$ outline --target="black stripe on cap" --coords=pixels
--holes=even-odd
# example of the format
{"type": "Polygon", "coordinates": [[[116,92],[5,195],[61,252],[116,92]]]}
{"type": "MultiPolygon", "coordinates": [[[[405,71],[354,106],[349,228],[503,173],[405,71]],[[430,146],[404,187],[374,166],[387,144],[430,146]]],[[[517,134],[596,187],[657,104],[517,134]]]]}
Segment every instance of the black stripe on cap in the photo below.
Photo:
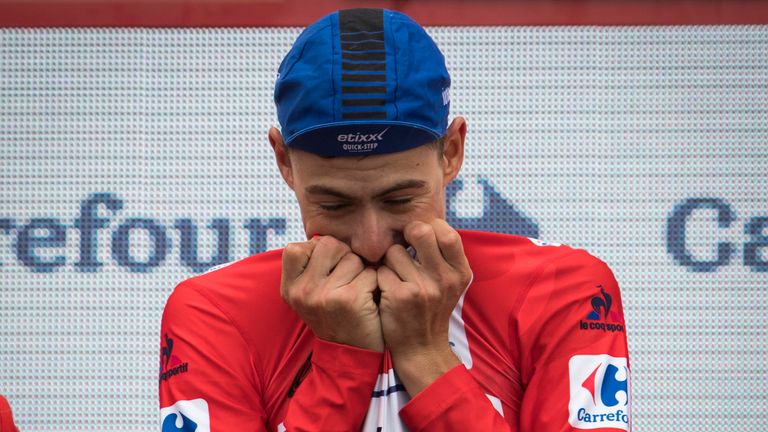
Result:
{"type": "Polygon", "coordinates": [[[356,52],[342,51],[341,55],[343,60],[348,61],[377,61],[384,62],[386,58],[385,52],[356,52]]]}
{"type": "Polygon", "coordinates": [[[383,31],[379,31],[373,32],[364,31],[364,32],[341,34],[340,36],[343,43],[353,42],[372,41],[384,41],[384,35],[383,31]]]}
{"type": "Polygon", "coordinates": [[[370,86],[348,86],[344,85],[346,86],[342,86],[342,94],[386,94],[386,86],[376,86],[378,85],[370,86]]]}
{"type": "Polygon", "coordinates": [[[388,118],[386,112],[346,112],[342,114],[342,119],[347,120],[379,120],[388,118]]]}
{"type": "Polygon", "coordinates": [[[385,106],[385,98],[365,98],[363,99],[342,99],[342,106],[385,106]]]}
{"type": "Polygon", "coordinates": [[[360,9],[351,9],[339,11],[339,29],[342,36],[348,34],[354,34],[364,32],[370,33],[379,32],[383,32],[384,28],[383,17],[384,19],[384,13],[382,9],[358,8],[360,9]]]}
{"type": "Polygon", "coordinates": [[[343,51],[380,51],[384,50],[385,46],[383,41],[374,41],[366,40],[368,41],[354,42],[342,42],[341,47],[343,51]]]}
{"type": "Polygon", "coordinates": [[[342,95],[366,94],[371,96],[362,98],[343,98],[341,114],[343,120],[380,120],[387,119],[386,101],[387,87],[385,34],[384,33],[384,11],[380,9],[351,9],[339,11],[339,30],[342,62],[341,67],[342,95]],[[367,111],[360,111],[360,107],[367,111]]]}
{"type": "Polygon", "coordinates": [[[342,82],[386,82],[386,74],[342,74],[342,82]]]}
{"type": "Polygon", "coordinates": [[[342,70],[349,71],[363,71],[384,72],[386,69],[386,63],[356,63],[342,62],[342,70]]]}

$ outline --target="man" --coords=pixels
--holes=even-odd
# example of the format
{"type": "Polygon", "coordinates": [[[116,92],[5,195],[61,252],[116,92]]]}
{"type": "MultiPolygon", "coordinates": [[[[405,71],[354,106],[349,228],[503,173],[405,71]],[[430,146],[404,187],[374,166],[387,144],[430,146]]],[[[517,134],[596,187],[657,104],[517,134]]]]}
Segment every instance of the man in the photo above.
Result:
{"type": "Polygon", "coordinates": [[[445,222],[445,188],[457,175],[462,164],[467,124],[460,116],[448,124],[450,79],[441,52],[420,26],[401,13],[371,9],[356,9],[330,14],[304,30],[280,66],[274,95],[282,131],[272,128],[268,135],[281,176],[296,195],[308,241],[253,256],[181,283],[168,300],[162,322],[160,397],[163,431],[402,431],[504,431],[629,430],[629,368],[619,289],[609,267],[584,251],[515,236],[476,232],[457,232],[445,222]]]}

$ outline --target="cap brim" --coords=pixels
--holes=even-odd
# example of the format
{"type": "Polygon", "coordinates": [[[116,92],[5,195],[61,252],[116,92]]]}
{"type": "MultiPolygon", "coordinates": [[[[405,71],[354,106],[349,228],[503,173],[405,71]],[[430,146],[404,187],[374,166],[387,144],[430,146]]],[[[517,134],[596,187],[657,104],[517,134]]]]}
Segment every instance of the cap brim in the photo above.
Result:
{"type": "Polygon", "coordinates": [[[359,156],[392,153],[408,150],[434,141],[442,137],[439,133],[418,125],[402,122],[382,121],[378,122],[366,121],[365,123],[357,122],[343,122],[317,126],[306,130],[300,131],[285,140],[287,146],[327,157],[344,156],[359,156]]]}

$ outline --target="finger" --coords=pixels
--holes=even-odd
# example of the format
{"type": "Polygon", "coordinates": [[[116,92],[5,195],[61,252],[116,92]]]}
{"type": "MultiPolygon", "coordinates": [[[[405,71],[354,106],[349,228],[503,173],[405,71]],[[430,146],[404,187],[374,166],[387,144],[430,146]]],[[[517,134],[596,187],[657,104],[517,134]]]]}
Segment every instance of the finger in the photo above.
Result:
{"type": "Polygon", "coordinates": [[[379,267],[376,272],[377,282],[379,288],[384,292],[392,289],[402,283],[402,281],[398,275],[390,268],[385,265],[379,267]]]}
{"type": "Polygon", "coordinates": [[[406,225],[403,232],[405,240],[416,250],[416,254],[418,261],[429,269],[437,271],[440,268],[445,265],[445,260],[438,245],[435,232],[432,226],[424,222],[415,221],[406,225]]]}
{"type": "Polygon", "coordinates": [[[342,258],[330,274],[330,281],[336,286],[340,286],[348,284],[357,276],[362,272],[365,267],[359,256],[351,252],[347,252],[342,258]]]}
{"type": "Polygon", "coordinates": [[[388,249],[385,255],[384,264],[395,272],[398,277],[403,281],[413,281],[417,280],[419,273],[416,262],[401,244],[395,244],[388,249]]]}
{"type": "Polygon", "coordinates": [[[314,241],[291,243],[284,248],[282,256],[282,267],[283,277],[289,280],[295,280],[303,273],[309,261],[316,244],[315,240],[314,241]]]}
{"type": "Polygon", "coordinates": [[[349,283],[362,290],[362,292],[373,293],[378,286],[377,279],[377,271],[370,268],[365,268],[349,283]]]}
{"type": "Polygon", "coordinates": [[[462,245],[461,237],[458,232],[454,229],[445,221],[441,219],[435,219],[431,224],[434,230],[438,245],[442,255],[450,266],[457,269],[468,267],[468,262],[462,245]]]}
{"type": "Polygon", "coordinates": [[[316,245],[313,251],[306,268],[306,271],[315,277],[327,277],[344,255],[351,250],[347,245],[331,236],[321,236],[316,239],[316,245]]]}

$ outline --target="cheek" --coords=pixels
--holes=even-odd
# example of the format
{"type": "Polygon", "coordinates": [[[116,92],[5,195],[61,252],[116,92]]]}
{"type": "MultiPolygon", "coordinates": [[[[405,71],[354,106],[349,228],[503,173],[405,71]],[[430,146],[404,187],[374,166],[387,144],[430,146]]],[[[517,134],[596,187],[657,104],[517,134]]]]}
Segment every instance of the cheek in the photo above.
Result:
{"type": "Polygon", "coordinates": [[[445,212],[444,189],[439,188],[437,185],[433,188],[432,192],[426,195],[418,197],[414,202],[413,208],[411,212],[414,216],[419,215],[419,219],[426,217],[431,220],[437,217],[443,217],[445,212]]]}
{"type": "Polygon", "coordinates": [[[438,196],[434,196],[430,195],[416,199],[405,211],[392,214],[392,224],[396,227],[395,230],[400,231],[410,222],[415,221],[420,221],[429,223],[437,218],[444,218],[445,212],[441,201],[438,196]]]}
{"type": "Polygon", "coordinates": [[[302,209],[302,221],[306,235],[309,238],[316,234],[323,235],[334,235],[333,230],[335,225],[331,219],[307,210],[302,209]]]}

